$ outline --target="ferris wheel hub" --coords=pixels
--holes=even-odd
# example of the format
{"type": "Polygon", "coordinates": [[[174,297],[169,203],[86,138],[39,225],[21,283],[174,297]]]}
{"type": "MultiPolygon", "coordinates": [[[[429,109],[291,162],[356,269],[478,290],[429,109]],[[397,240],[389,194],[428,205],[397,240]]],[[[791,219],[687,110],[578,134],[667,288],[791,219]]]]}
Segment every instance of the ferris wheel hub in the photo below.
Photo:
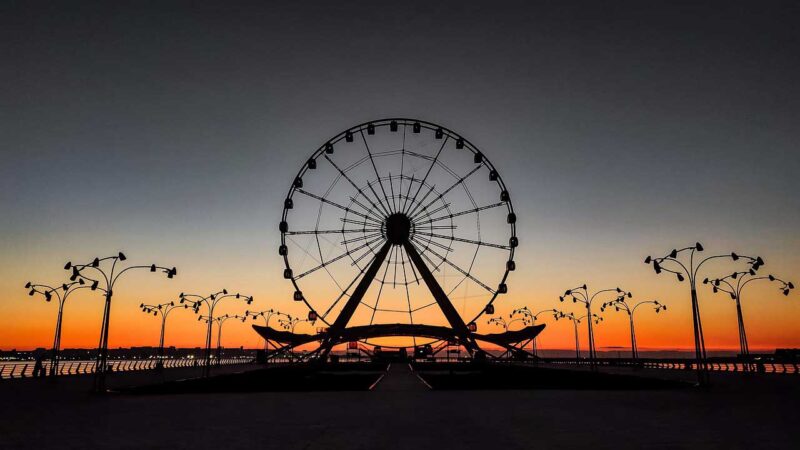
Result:
{"type": "Polygon", "coordinates": [[[394,213],[386,218],[384,225],[387,239],[394,245],[402,245],[409,240],[411,232],[411,226],[412,226],[410,218],[406,214],[400,213],[394,213]]]}

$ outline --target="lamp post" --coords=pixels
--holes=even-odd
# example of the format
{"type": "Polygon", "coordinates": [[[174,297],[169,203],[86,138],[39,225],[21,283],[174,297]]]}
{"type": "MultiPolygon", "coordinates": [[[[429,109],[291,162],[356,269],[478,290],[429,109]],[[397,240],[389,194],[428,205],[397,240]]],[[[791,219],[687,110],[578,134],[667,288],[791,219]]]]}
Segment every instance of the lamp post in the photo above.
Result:
{"type": "Polygon", "coordinates": [[[622,311],[626,312],[629,318],[632,360],[638,359],[638,348],[635,334],[634,315],[636,309],[643,305],[653,305],[654,312],[658,313],[662,310],[667,310],[667,306],[656,300],[646,301],[639,302],[632,306],[628,304],[624,297],[602,304],[601,311],[613,306],[616,311],[622,311]]]}
{"type": "Polygon", "coordinates": [[[746,334],[741,305],[741,296],[745,286],[754,281],[763,280],[768,280],[779,284],[779,289],[786,297],[794,287],[792,282],[782,280],[772,275],[762,276],[757,276],[755,270],[751,269],[750,270],[741,272],[736,272],[721,278],[712,279],[704,278],[703,284],[712,284],[712,289],[714,293],[723,292],[727,293],[735,301],[737,313],[740,345],[740,354],[745,357],[749,357],[749,348],[746,334]]]}
{"type": "MultiPolygon", "coordinates": [[[[587,284],[566,290],[563,296],[558,297],[560,301],[564,302],[566,297],[571,295],[573,303],[579,302],[584,304],[586,308],[586,315],[590,317],[596,316],[592,313],[591,306],[597,295],[613,293],[617,294],[617,298],[632,297],[631,293],[620,288],[619,287],[599,290],[592,294],[588,291],[587,284]]],[[[587,320],[588,336],[588,342],[590,366],[594,368],[595,364],[596,352],[592,320],[587,320]]]]}
{"type": "Polygon", "coordinates": [[[56,324],[51,358],[50,375],[53,376],[58,375],[59,356],[62,327],[63,311],[64,305],[70,295],[77,290],[92,287],[85,284],[85,282],[82,278],[75,282],[65,283],[58,287],[54,287],[42,284],[37,284],[30,282],[26,283],[25,288],[29,289],[29,295],[32,296],[39,294],[43,296],[47,302],[51,301],[54,295],[58,301],[58,312],[56,324]]]}
{"type": "MultiPolygon", "coordinates": [[[[555,319],[558,320],[561,318],[565,318],[571,320],[573,324],[574,330],[574,334],[576,357],[576,362],[580,362],[580,354],[579,341],[578,326],[582,320],[590,316],[586,315],[579,318],[576,317],[573,312],[567,313],[561,311],[557,311],[555,315],[555,319]]],[[[596,326],[598,324],[604,319],[596,314],[592,314],[594,320],[596,326]]]]}
{"type": "Polygon", "coordinates": [[[170,312],[178,308],[189,309],[189,304],[180,304],[176,305],[173,300],[169,302],[155,305],[152,305],[141,303],[140,308],[143,312],[149,314],[151,313],[155,316],[161,315],[161,328],[158,352],[158,359],[156,367],[158,369],[163,368],[165,331],[166,321],[170,312]]]}
{"type": "MultiPolygon", "coordinates": [[[[257,319],[257,317],[261,317],[264,319],[265,327],[269,327],[270,320],[274,316],[280,316],[285,314],[273,309],[266,310],[257,312],[251,311],[246,311],[245,316],[252,317],[253,321],[257,319]]],[[[264,338],[265,342],[265,353],[269,353],[269,340],[266,338],[264,338]]]]}
{"type": "Polygon", "coordinates": [[[115,285],[121,276],[127,272],[132,270],[147,269],[151,272],[161,271],[171,279],[178,273],[175,267],[170,268],[154,265],[133,265],[117,271],[117,264],[128,259],[121,251],[117,255],[101,258],[97,257],[87,264],[74,264],[67,262],[63,269],[72,271],[69,281],[75,281],[82,278],[91,283],[91,289],[98,289],[102,281],[102,287],[105,294],[105,303],[100,341],[98,350],[93,387],[93,391],[97,393],[106,393],[106,377],[108,354],[108,340],[110,321],[110,309],[115,285]],[[102,263],[110,262],[110,267],[102,267],[102,263]],[[91,272],[96,278],[88,276],[85,271],[91,272]]]}
{"type": "Polygon", "coordinates": [[[703,252],[704,248],[698,241],[694,246],[690,246],[680,249],[673,249],[668,255],[661,257],[646,256],[644,263],[652,266],[657,275],[666,272],[675,274],[678,281],[682,282],[688,277],[690,288],[694,336],[696,369],[699,385],[706,386],[710,383],[706,364],[706,353],[696,287],[696,281],[700,270],[707,261],[718,259],[729,259],[735,261],[743,260],[755,273],[764,263],[763,258],[740,255],[734,252],[727,254],[714,255],[695,261],[696,253],[703,252]],[[679,255],[684,255],[683,260],[679,259],[679,255]]]}
{"type": "MultiPolygon", "coordinates": [[[[555,309],[547,309],[534,313],[526,306],[524,307],[513,310],[511,316],[513,317],[518,314],[529,318],[531,325],[535,325],[539,315],[546,313],[552,313],[555,318],[559,312],[555,309]]],[[[537,337],[535,337],[531,340],[532,344],[532,352],[534,356],[538,356],[537,353],[537,337]]]]}
{"type": "MultiPolygon", "coordinates": [[[[530,317],[524,316],[519,318],[513,319],[513,313],[508,316],[510,320],[506,321],[502,316],[491,318],[487,321],[487,324],[494,324],[500,326],[507,332],[512,324],[516,322],[522,322],[524,326],[530,323],[530,317]]],[[[511,356],[508,349],[499,357],[501,358],[506,355],[511,356]]]]}
{"type": "Polygon", "coordinates": [[[208,317],[210,320],[206,320],[207,326],[205,353],[204,377],[210,375],[212,329],[214,317],[214,311],[217,305],[222,299],[229,298],[236,298],[244,301],[249,305],[253,300],[253,296],[246,296],[239,293],[233,294],[229,294],[226,289],[222,289],[221,291],[204,296],[196,294],[190,294],[180,293],[180,303],[187,303],[193,307],[197,312],[203,304],[206,306],[207,315],[201,317],[208,317]]]}
{"type": "Polygon", "coordinates": [[[217,342],[216,361],[216,365],[220,365],[221,359],[221,353],[222,349],[221,340],[223,324],[230,319],[239,319],[243,322],[245,322],[247,316],[233,315],[226,314],[215,318],[211,318],[207,316],[200,316],[198,320],[204,320],[208,323],[215,322],[217,323],[218,331],[217,342]]]}
{"type": "MultiPolygon", "coordinates": [[[[316,320],[308,319],[301,319],[298,317],[293,317],[290,315],[286,315],[287,319],[278,319],[279,322],[285,330],[289,331],[293,334],[296,327],[299,323],[306,322],[313,324],[316,320]]],[[[293,345],[290,351],[291,359],[294,360],[294,347],[293,345]]]]}

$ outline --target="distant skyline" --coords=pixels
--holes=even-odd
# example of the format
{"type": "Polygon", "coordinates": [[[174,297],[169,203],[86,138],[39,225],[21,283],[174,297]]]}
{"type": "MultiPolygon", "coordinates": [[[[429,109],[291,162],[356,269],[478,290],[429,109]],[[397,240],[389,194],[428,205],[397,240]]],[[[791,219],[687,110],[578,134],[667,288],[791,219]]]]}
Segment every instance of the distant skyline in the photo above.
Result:
{"type": "MultiPolygon", "coordinates": [[[[652,272],[641,260],[701,240],[709,254],[734,251],[765,257],[763,272],[800,282],[800,128],[796,127],[800,113],[800,5],[786,2],[723,2],[700,5],[659,2],[501,2],[409,2],[394,6],[359,1],[346,3],[306,2],[301,4],[132,2],[14,3],[1,15],[0,208],[0,349],[51,346],[56,306],[26,295],[25,282],[61,283],[64,263],[125,251],[132,263],[176,265],[180,274],[172,280],[142,272],[121,283],[112,310],[111,348],[157,345],[159,321],[140,312],[137,305],[175,300],[180,292],[206,293],[224,288],[255,296],[254,310],[275,308],[304,317],[308,310],[293,301],[277,252],[282,202],[296,171],[317,147],[342,130],[364,121],[394,116],[413,117],[445,125],[476,143],[499,169],[514,199],[520,244],[507,295],[495,304],[502,315],[518,307],[580,309],[557,302],[565,289],[584,283],[595,289],[623,286],[641,299],[656,298],[669,306],[667,313],[639,315],[636,336],[642,349],[691,347],[688,286],[652,272]]],[[[742,302],[752,350],[800,346],[800,296],[783,297],[772,285],[760,284],[742,302]]],[[[65,307],[64,347],[96,347],[103,304],[99,296],[80,292],[65,307]]],[[[734,302],[700,287],[707,348],[738,347],[734,302]]],[[[190,312],[176,311],[167,330],[167,346],[202,347],[205,329],[190,312]]],[[[597,348],[628,345],[626,316],[608,312],[596,331],[597,348]]],[[[573,345],[572,324],[548,319],[539,347],[568,349],[573,345]]],[[[225,345],[257,347],[261,339],[247,323],[226,324],[225,345]]],[[[719,264],[708,275],[725,276],[732,267],[719,264]]],[[[230,302],[220,312],[239,313],[246,309],[230,302]]],[[[312,332],[306,323],[297,332],[312,332]]]]}

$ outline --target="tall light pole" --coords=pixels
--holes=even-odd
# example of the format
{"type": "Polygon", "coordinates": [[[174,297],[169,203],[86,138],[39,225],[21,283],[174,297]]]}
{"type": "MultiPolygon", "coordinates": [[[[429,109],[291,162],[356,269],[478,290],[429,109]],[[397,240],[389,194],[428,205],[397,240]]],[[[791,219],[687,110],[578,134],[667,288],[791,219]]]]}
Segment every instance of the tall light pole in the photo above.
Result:
{"type": "MultiPolygon", "coordinates": [[[[313,325],[315,321],[314,319],[301,319],[298,317],[293,317],[290,315],[286,315],[287,319],[278,319],[280,324],[285,330],[290,331],[293,335],[295,329],[298,324],[303,322],[307,322],[313,325]]],[[[294,360],[294,347],[293,345],[290,351],[291,359],[294,360]]]]}
{"type": "MultiPolygon", "coordinates": [[[[265,325],[268,329],[270,321],[273,316],[277,316],[280,317],[281,315],[285,316],[286,314],[273,309],[266,310],[257,312],[251,311],[246,311],[244,316],[248,316],[255,320],[259,317],[263,318],[265,325]]],[[[264,338],[265,342],[265,353],[269,353],[269,341],[266,337],[264,338]]]]}
{"type": "MultiPolygon", "coordinates": [[[[586,315],[579,318],[575,316],[573,312],[567,313],[560,311],[558,311],[555,316],[555,319],[558,320],[562,318],[568,319],[572,321],[574,329],[574,334],[576,357],[576,361],[580,362],[580,354],[579,341],[578,326],[582,320],[586,319],[590,316],[586,315]]],[[[592,314],[593,320],[596,326],[598,324],[604,319],[596,314],[592,314]]]]}
{"type": "Polygon", "coordinates": [[[734,252],[727,254],[714,255],[695,261],[696,253],[703,252],[704,248],[698,241],[694,246],[690,246],[680,249],[674,249],[664,257],[655,257],[647,256],[643,263],[652,265],[656,275],[665,272],[675,274],[678,281],[683,282],[688,277],[690,288],[693,321],[696,367],[698,382],[701,386],[708,386],[709,378],[706,363],[706,353],[696,287],[696,281],[700,270],[705,263],[711,260],[722,259],[736,261],[743,260],[755,272],[764,264],[763,258],[740,255],[734,252]],[[684,256],[682,261],[678,255],[684,256]]]}
{"type": "Polygon", "coordinates": [[[216,365],[220,365],[221,359],[221,354],[222,348],[221,341],[223,324],[230,319],[238,319],[245,323],[246,317],[247,316],[233,315],[226,314],[221,316],[214,318],[207,316],[200,316],[198,320],[204,320],[209,323],[212,322],[216,322],[218,329],[217,343],[216,358],[216,365]]]}
{"type": "Polygon", "coordinates": [[[125,273],[132,270],[147,269],[151,272],[161,271],[171,279],[178,273],[175,267],[170,268],[154,265],[133,265],[117,271],[117,264],[128,259],[121,251],[117,255],[101,258],[97,257],[92,261],[86,264],[74,264],[67,262],[63,269],[72,271],[70,282],[81,278],[91,283],[91,289],[103,288],[105,293],[105,305],[100,339],[95,370],[95,377],[92,390],[97,393],[106,393],[106,378],[108,354],[108,340],[110,321],[110,310],[115,285],[121,276],[125,273]],[[102,263],[110,262],[110,267],[102,267],[102,263]],[[87,275],[87,270],[92,276],[87,275]]]}
{"type": "Polygon", "coordinates": [[[721,278],[712,279],[704,278],[703,284],[712,284],[712,289],[714,293],[722,291],[728,294],[735,301],[737,312],[740,346],[740,354],[745,357],[749,356],[749,349],[742,312],[741,301],[742,292],[747,285],[754,281],[763,280],[768,280],[779,284],[779,289],[786,297],[794,287],[792,282],[782,280],[772,275],[762,276],[757,276],[755,270],[751,269],[750,270],[741,272],[736,272],[721,278]]]}
{"type": "MultiPolygon", "coordinates": [[[[494,324],[499,326],[503,328],[505,332],[509,331],[509,327],[516,322],[522,322],[523,325],[527,325],[530,324],[530,317],[524,316],[514,319],[513,313],[508,316],[510,320],[506,320],[501,316],[490,318],[487,322],[487,324],[494,324]]],[[[510,352],[507,348],[506,351],[499,357],[501,358],[506,355],[510,355],[508,356],[511,357],[510,352]]]]}
{"type": "Polygon", "coordinates": [[[234,298],[245,301],[249,305],[253,300],[253,296],[248,296],[238,293],[230,295],[226,289],[222,289],[221,291],[204,296],[196,294],[190,294],[180,293],[180,303],[187,303],[192,306],[197,312],[202,305],[206,306],[206,317],[211,319],[206,321],[207,325],[204,373],[205,377],[210,375],[211,352],[212,328],[215,308],[220,301],[226,298],[234,298]]]}
{"type": "MultiPolygon", "coordinates": [[[[600,295],[604,295],[614,293],[618,298],[631,297],[631,293],[618,287],[614,288],[598,290],[591,295],[585,283],[581,286],[566,290],[563,296],[558,297],[560,301],[564,302],[567,296],[572,297],[573,304],[579,302],[584,304],[586,308],[586,314],[589,318],[595,316],[592,312],[591,307],[594,300],[600,295]]],[[[596,352],[592,320],[587,320],[588,336],[589,359],[592,369],[595,366],[596,352]]]]}
{"type": "Polygon", "coordinates": [[[623,297],[603,304],[600,311],[602,311],[613,306],[616,311],[622,311],[626,312],[629,318],[632,360],[638,359],[638,350],[635,332],[634,319],[634,313],[641,305],[653,305],[654,312],[658,313],[662,310],[667,310],[667,306],[656,300],[644,301],[637,303],[631,307],[623,297]]]}
{"type": "Polygon", "coordinates": [[[144,303],[140,304],[142,312],[156,316],[161,316],[161,328],[158,352],[158,359],[156,367],[158,369],[163,368],[164,350],[165,330],[167,318],[171,311],[177,308],[189,309],[189,304],[176,305],[173,300],[169,302],[155,305],[145,304],[144,303]]]}
{"type": "MultiPolygon", "coordinates": [[[[530,324],[535,325],[539,315],[546,313],[552,313],[555,319],[559,312],[555,309],[545,309],[538,312],[534,314],[527,306],[519,308],[512,311],[511,318],[517,315],[521,315],[530,319],[530,324]]],[[[538,356],[537,353],[537,337],[531,338],[532,348],[532,352],[534,356],[538,356]]]]}
{"type": "Polygon", "coordinates": [[[50,376],[58,375],[59,356],[62,328],[63,311],[65,303],[70,295],[77,290],[92,287],[85,284],[82,278],[77,281],[65,283],[58,287],[54,287],[42,284],[36,284],[29,281],[25,286],[29,291],[29,295],[41,294],[47,302],[51,301],[54,295],[58,301],[58,311],[51,357],[50,376]]]}

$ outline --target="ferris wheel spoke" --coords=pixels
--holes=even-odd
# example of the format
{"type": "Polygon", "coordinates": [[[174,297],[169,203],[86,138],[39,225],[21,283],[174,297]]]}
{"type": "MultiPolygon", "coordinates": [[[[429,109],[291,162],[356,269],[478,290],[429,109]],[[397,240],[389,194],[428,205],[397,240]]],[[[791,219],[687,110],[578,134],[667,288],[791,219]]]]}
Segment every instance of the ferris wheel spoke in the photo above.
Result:
{"type": "Polygon", "coordinates": [[[327,230],[315,230],[293,231],[288,231],[284,234],[289,235],[298,235],[321,234],[335,234],[358,233],[362,233],[366,231],[379,231],[379,228],[364,228],[360,229],[349,229],[327,230]]]}
{"type": "Polygon", "coordinates": [[[424,246],[421,252],[419,252],[420,256],[429,262],[434,271],[440,272],[440,266],[444,263],[442,262],[437,264],[431,259],[427,256],[427,252],[433,250],[427,244],[433,242],[425,242],[415,237],[411,239],[411,241],[424,246]]]}
{"type": "MultiPolygon", "coordinates": [[[[419,242],[423,242],[427,245],[433,245],[438,247],[449,253],[452,251],[452,247],[446,246],[429,238],[416,235],[411,239],[419,242]]],[[[424,255],[424,250],[423,253],[424,255]]]]}
{"type": "Polygon", "coordinates": [[[471,214],[482,211],[506,205],[506,202],[499,202],[492,204],[483,206],[447,215],[434,218],[419,222],[414,222],[417,226],[457,217],[464,215],[471,214]]]}
{"type": "MultiPolygon", "coordinates": [[[[412,173],[406,194],[405,193],[404,203],[403,201],[402,211],[405,211],[407,206],[410,199],[410,190],[412,189],[414,182],[415,178],[413,173],[412,173]]],[[[401,173],[401,181],[403,176],[401,173]]]]}
{"type": "Polygon", "coordinates": [[[510,246],[479,241],[453,236],[447,236],[434,233],[427,233],[423,231],[416,231],[416,234],[447,240],[455,241],[473,244],[475,245],[496,248],[506,250],[510,250],[510,246]]]}
{"type": "Polygon", "coordinates": [[[356,247],[348,250],[327,261],[323,261],[319,264],[311,269],[296,276],[294,280],[298,280],[314,272],[340,260],[345,257],[349,256],[354,253],[359,251],[369,246],[370,243],[366,243],[356,247]]]}
{"type": "Polygon", "coordinates": [[[371,241],[364,244],[368,249],[362,255],[355,259],[351,265],[355,265],[368,255],[373,254],[374,254],[374,249],[371,245],[378,242],[384,240],[382,236],[378,236],[377,238],[371,241]]]}
{"type": "MultiPolygon", "coordinates": [[[[372,185],[372,182],[368,182],[367,185],[372,193],[378,198],[379,198],[379,205],[381,206],[381,210],[387,215],[391,215],[390,209],[385,206],[377,193],[374,189],[372,185]]],[[[382,183],[381,186],[382,188],[382,183]]]]}
{"type": "MultiPolygon", "coordinates": [[[[447,209],[449,210],[450,203],[443,203],[443,204],[436,208],[432,210],[428,211],[414,219],[419,220],[425,219],[442,210],[447,209]]],[[[427,207],[421,211],[422,212],[426,211],[427,207]]]]}
{"type": "Polygon", "coordinates": [[[495,290],[491,288],[483,282],[471,274],[470,272],[463,269],[445,257],[439,254],[434,249],[430,249],[431,252],[445,263],[451,267],[455,269],[473,281],[477,284],[485,289],[489,292],[493,294],[495,293],[495,290]]]}
{"type": "MultiPolygon", "coordinates": [[[[412,198],[410,203],[413,207],[415,201],[433,168],[437,164],[438,159],[446,145],[450,137],[450,135],[446,136],[427,170],[425,175],[420,183],[418,188],[415,193],[414,197],[412,198]]],[[[410,216],[412,212],[408,211],[404,211],[404,213],[410,216]]]]}
{"type": "Polygon", "coordinates": [[[370,215],[375,218],[382,221],[384,219],[378,215],[378,214],[374,211],[378,209],[376,205],[374,210],[370,208],[358,201],[355,197],[351,196],[348,198],[354,203],[359,206],[370,215]]]}
{"type": "Polygon", "coordinates": [[[296,192],[298,192],[327,204],[338,208],[342,210],[356,215],[365,219],[370,220],[376,223],[381,224],[381,222],[374,218],[366,215],[327,199],[317,195],[309,192],[301,188],[295,188],[296,192]]]}
{"type": "Polygon", "coordinates": [[[363,130],[359,130],[363,142],[371,163],[379,184],[384,197],[387,201],[387,205],[390,205],[389,200],[379,174],[377,170],[377,167],[375,163],[374,158],[371,152],[368,144],[363,132],[363,130]]]}
{"type": "MultiPolygon", "coordinates": [[[[366,211],[371,212],[375,215],[374,211],[379,209],[377,205],[364,193],[362,189],[358,187],[346,173],[346,172],[333,162],[334,161],[325,154],[326,161],[327,159],[333,167],[340,173],[340,175],[346,179],[352,187],[372,205],[375,210],[367,208],[359,203],[351,196],[351,200],[363,207],[366,211]]],[[[380,200],[379,199],[376,194],[376,199],[380,200]]]]}
{"type": "MultiPolygon", "coordinates": [[[[442,198],[447,194],[453,189],[458,186],[463,184],[469,177],[475,173],[483,166],[478,165],[470,171],[465,175],[457,179],[456,182],[443,191],[421,209],[424,210],[430,207],[433,203],[442,198]]],[[[417,207],[410,211],[408,215],[414,217],[414,213],[420,209],[418,204],[417,207]]]]}
{"type": "MultiPolygon", "coordinates": [[[[382,292],[384,284],[385,283],[381,282],[378,291],[376,298],[374,307],[372,307],[372,312],[370,320],[370,325],[373,323],[376,311],[377,311],[382,292]]],[[[390,264],[391,257],[395,250],[393,245],[386,260],[386,266],[384,270],[384,274],[381,280],[385,280],[390,264]]]]}
{"type": "Polygon", "coordinates": [[[341,244],[345,245],[357,242],[363,240],[369,240],[379,236],[382,236],[382,234],[378,229],[378,232],[371,234],[345,240],[341,241],[341,244]]]}

